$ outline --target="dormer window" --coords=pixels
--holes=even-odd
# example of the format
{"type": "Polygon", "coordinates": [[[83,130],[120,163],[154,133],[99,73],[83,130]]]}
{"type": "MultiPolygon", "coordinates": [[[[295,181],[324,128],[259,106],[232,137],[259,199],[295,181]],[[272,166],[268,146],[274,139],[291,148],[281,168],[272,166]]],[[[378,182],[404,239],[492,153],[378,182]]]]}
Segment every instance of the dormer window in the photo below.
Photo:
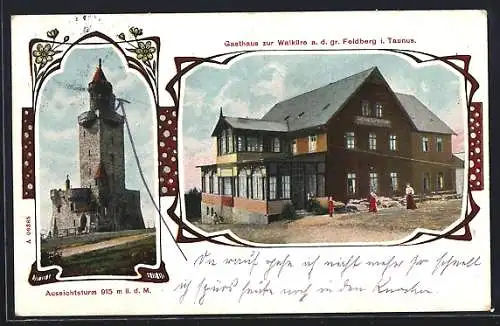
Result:
{"type": "Polygon", "coordinates": [[[292,142],[292,153],[295,154],[297,153],[297,142],[298,141],[294,140],[292,142]]]}
{"type": "Polygon", "coordinates": [[[273,139],[272,137],[272,152],[280,152],[281,148],[279,147],[281,147],[280,140],[278,137],[274,137],[273,139]]]}
{"type": "Polygon", "coordinates": [[[380,103],[376,103],[375,106],[375,116],[379,118],[381,118],[383,114],[383,105],[380,103]]]}
{"type": "Polygon", "coordinates": [[[317,136],[315,135],[311,135],[313,136],[309,136],[309,140],[308,145],[309,152],[315,152],[317,147],[317,136]]]}
{"type": "Polygon", "coordinates": [[[367,101],[362,101],[361,106],[362,115],[365,116],[369,116],[371,113],[370,107],[370,103],[367,101]]]}

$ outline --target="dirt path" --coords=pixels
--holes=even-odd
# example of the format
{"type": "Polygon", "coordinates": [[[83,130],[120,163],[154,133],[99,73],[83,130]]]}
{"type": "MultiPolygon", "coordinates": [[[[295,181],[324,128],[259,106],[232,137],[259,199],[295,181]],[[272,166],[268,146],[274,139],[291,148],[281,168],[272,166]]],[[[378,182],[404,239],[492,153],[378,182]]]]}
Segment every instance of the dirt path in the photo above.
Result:
{"type": "Polygon", "coordinates": [[[146,234],[134,235],[116,238],[117,239],[112,239],[95,243],[78,246],[70,247],[62,249],[62,257],[66,257],[79,254],[101,249],[112,247],[139,240],[147,238],[156,235],[153,233],[148,233],[146,234]]]}
{"type": "Polygon", "coordinates": [[[376,242],[398,240],[407,236],[419,227],[432,230],[441,230],[447,227],[461,217],[461,200],[419,202],[417,210],[408,210],[403,207],[380,209],[378,213],[365,212],[342,214],[335,214],[332,218],[327,215],[309,216],[293,221],[281,221],[273,222],[267,225],[248,225],[230,224],[204,225],[198,224],[197,226],[209,232],[230,229],[241,238],[260,243],[280,244],[285,243],[328,243],[351,242],[376,242]]]}

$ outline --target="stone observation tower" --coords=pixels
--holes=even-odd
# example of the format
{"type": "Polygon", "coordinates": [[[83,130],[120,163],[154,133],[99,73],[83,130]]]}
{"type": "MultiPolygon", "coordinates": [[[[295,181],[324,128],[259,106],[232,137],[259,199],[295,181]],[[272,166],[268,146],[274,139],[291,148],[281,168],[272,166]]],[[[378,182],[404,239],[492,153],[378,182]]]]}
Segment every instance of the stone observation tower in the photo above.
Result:
{"type": "Polygon", "coordinates": [[[78,116],[79,138],[80,188],[71,188],[69,175],[67,176],[65,190],[52,189],[50,193],[53,206],[53,211],[51,231],[54,236],[61,236],[79,233],[97,231],[113,231],[131,229],[141,229],[145,227],[141,211],[139,191],[129,190],[125,187],[124,125],[124,117],[115,111],[115,98],[111,84],[106,78],[102,68],[101,59],[91,81],[88,86],[88,90],[90,97],[90,109],[78,116]]]}

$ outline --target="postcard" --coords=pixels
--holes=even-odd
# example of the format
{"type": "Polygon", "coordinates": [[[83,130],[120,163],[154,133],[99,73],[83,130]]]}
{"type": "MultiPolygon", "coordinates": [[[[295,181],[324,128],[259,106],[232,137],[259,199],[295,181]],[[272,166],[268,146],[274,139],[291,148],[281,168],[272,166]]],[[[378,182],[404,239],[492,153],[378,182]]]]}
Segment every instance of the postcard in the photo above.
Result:
{"type": "Polygon", "coordinates": [[[14,282],[15,314],[20,317],[158,315],[162,316],[199,315],[479,311],[492,311],[490,265],[487,14],[484,10],[445,11],[312,12],[89,15],[20,15],[12,17],[12,119],[14,282]]]}

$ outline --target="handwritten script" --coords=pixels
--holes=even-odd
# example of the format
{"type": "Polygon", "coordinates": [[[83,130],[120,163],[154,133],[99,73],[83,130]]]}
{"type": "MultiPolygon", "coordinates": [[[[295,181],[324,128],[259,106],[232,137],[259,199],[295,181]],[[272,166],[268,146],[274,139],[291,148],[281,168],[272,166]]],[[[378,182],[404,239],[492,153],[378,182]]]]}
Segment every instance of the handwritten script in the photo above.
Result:
{"type": "Polygon", "coordinates": [[[175,284],[174,288],[179,303],[203,305],[212,300],[216,301],[222,297],[226,300],[234,300],[239,303],[262,298],[276,298],[302,302],[313,298],[322,298],[335,295],[366,294],[381,296],[432,296],[440,291],[438,284],[445,282],[448,274],[478,268],[482,263],[482,256],[457,256],[448,252],[444,252],[426,256],[419,254],[412,256],[405,255],[401,257],[394,255],[375,257],[356,255],[339,256],[319,254],[305,258],[288,253],[269,255],[257,250],[234,256],[226,256],[206,250],[191,263],[195,272],[191,278],[186,278],[175,284]]]}

